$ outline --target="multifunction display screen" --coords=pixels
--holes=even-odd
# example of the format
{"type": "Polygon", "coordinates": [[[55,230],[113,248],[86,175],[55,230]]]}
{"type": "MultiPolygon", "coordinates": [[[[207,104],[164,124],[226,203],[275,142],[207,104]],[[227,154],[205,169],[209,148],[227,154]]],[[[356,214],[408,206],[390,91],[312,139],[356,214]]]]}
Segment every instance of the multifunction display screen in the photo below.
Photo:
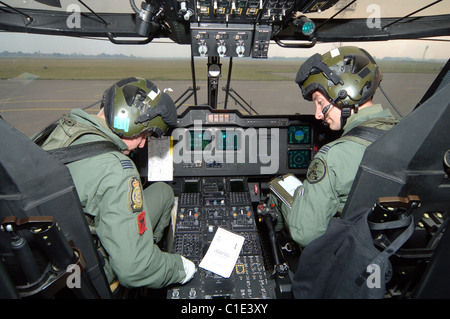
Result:
{"type": "Polygon", "coordinates": [[[288,143],[291,144],[310,144],[311,142],[311,127],[306,125],[293,125],[289,127],[288,132],[288,143]]]}
{"type": "Polygon", "coordinates": [[[240,143],[240,136],[239,131],[231,130],[213,130],[193,131],[189,131],[190,135],[189,146],[192,151],[199,150],[203,150],[214,147],[219,150],[238,150],[240,143]]]}

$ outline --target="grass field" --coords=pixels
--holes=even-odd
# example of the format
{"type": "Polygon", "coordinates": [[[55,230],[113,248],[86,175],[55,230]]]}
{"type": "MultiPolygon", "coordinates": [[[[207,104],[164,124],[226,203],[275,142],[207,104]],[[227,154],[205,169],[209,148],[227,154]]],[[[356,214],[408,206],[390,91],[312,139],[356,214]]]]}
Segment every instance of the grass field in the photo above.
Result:
{"type": "MultiPolygon", "coordinates": [[[[162,59],[158,60],[146,59],[108,59],[68,58],[0,58],[0,79],[10,79],[29,76],[37,79],[92,80],[113,80],[125,78],[131,75],[149,78],[156,80],[191,80],[191,67],[190,60],[176,60],[162,59]]],[[[302,61],[290,60],[275,60],[233,59],[232,80],[261,81],[292,81],[302,61]]],[[[385,73],[428,73],[437,74],[444,63],[430,62],[398,61],[379,61],[381,71],[385,73]]],[[[196,80],[203,80],[207,79],[206,67],[207,63],[207,58],[195,58],[196,80]]],[[[222,75],[226,80],[228,72],[229,60],[224,57],[222,64],[222,75]]]]}

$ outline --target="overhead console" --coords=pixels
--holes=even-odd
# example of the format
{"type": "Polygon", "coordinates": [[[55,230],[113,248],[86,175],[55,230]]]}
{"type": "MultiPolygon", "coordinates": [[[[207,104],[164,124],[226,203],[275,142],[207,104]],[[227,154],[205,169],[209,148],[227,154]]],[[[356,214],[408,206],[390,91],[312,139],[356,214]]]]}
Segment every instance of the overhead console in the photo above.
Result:
{"type": "Polygon", "coordinates": [[[279,116],[254,116],[244,115],[235,110],[214,110],[206,106],[195,106],[187,109],[178,119],[178,126],[171,134],[173,140],[174,172],[174,177],[203,176],[250,176],[273,175],[292,173],[298,175],[305,175],[310,161],[321,146],[333,138],[327,129],[311,115],[279,116]]]}
{"type": "MultiPolygon", "coordinates": [[[[263,22],[270,23],[276,20],[281,21],[294,10],[296,4],[296,0],[272,0],[268,1],[252,0],[187,0],[189,1],[179,1],[181,9],[185,5],[187,13],[190,9],[196,17],[198,22],[216,22],[220,20],[227,23],[247,23],[263,22]]],[[[182,17],[186,18],[186,14],[182,17]]]]}
{"type": "MultiPolygon", "coordinates": [[[[299,16],[309,12],[317,12],[328,8],[335,4],[338,0],[330,1],[305,0],[201,0],[172,0],[171,13],[176,13],[173,18],[174,24],[182,23],[189,34],[193,56],[199,56],[240,57],[267,58],[268,54],[269,42],[275,34],[294,20],[300,22],[299,16]]],[[[305,34],[304,40],[310,40],[310,34],[305,34]]],[[[295,23],[301,29],[303,24],[295,23]]],[[[175,27],[174,32],[181,31],[175,27]]],[[[311,24],[313,30],[314,24],[309,20],[311,24]]]]}
{"type": "Polygon", "coordinates": [[[272,30],[271,24],[275,21],[281,23],[285,17],[291,14],[294,9],[295,0],[276,1],[240,0],[225,1],[209,0],[204,0],[200,1],[189,1],[190,5],[196,3],[194,10],[197,18],[190,26],[192,52],[194,56],[246,57],[250,56],[254,58],[267,58],[268,51],[272,30]]]}
{"type": "Polygon", "coordinates": [[[176,19],[201,23],[228,23],[251,24],[280,24],[292,18],[292,14],[298,11],[304,13],[318,12],[323,11],[331,7],[339,1],[337,0],[172,0],[165,3],[166,9],[176,13],[176,19]]]}
{"type": "Polygon", "coordinates": [[[191,39],[192,55],[197,56],[242,57],[267,58],[268,51],[271,33],[271,28],[268,26],[260,26],[254,27],[250,25],[229,24],[203,23],[193,23],[191,26],[191,39]]]}

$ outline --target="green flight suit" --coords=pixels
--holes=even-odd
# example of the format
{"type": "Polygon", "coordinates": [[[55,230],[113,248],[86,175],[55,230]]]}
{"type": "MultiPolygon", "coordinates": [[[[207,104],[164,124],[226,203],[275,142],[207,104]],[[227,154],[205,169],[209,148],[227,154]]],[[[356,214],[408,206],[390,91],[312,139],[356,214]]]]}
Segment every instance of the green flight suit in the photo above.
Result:
{"type": "MultiPolygon", "coordinates": [[[[142,287],[159,288],[182,281],[186,276],[180,255],[166,253],[161,251],[158,246],[154,244],[154,236],[157,241],[161,238],[164,228],[169,224],[174,195],[170,186],[164,183],[154,183],[142,191],[139,173],[130,158],[119,151],[112,151],[67,164],[71,174],[81,203],[94,232],[100,240],[102,249],[106,252],[106,262],[104,269],[109,282],[118,279],[121,284],[126,287],[142,287]]],[[[81,124],[86,126],[88,131],[94,129],[99,131],[102,136],[90,133],[77,137],[72,145],[95,141],[109,140],[114,142],[121,150],[127,149],[127,145],[107,127],[105,120],[97,116],[91,115],[80,109],[73,109],[70,114],[70,118],[62,121],[65,125],[59,125],[42,146],[45,150],[66,146],[71,136],[76,134],[75,130],[82,131],[78,128],[81,124]],[[77,121],[77,125],[73,126],[70,119],[77,121]],[[61,127],[66,135],[61,138],[61,127]],[[54,133],[59,129],[59,133],[54,133]]]]}
{"type": "MultiPolygon", "coordinates": [[[[269,203],[274,203],[281,213],[293,240],[301,246],[305,246],[324,233],[331,218],[342,211],[366,148],[364,145],[342,137],[322,147],[311,162],[308,168],[306,179],[301,186],[297,188],[294,194],[294,201],[291,209],[276,198],[274,194],[270,194],[269,203]]],[[[383,129],[387,130],[395,124],[396,120],[389,110],[383,110],[381,105],[377,104],[366,108],[360,109],[358,113],[351,115],[343,129],[343,136],[353,128],[371,119],[380,118],[386,119],[387,123],[383,129]]],[[[283,225],[283,221],[277,223],[276,230],[280,230],[283,225]]]]}

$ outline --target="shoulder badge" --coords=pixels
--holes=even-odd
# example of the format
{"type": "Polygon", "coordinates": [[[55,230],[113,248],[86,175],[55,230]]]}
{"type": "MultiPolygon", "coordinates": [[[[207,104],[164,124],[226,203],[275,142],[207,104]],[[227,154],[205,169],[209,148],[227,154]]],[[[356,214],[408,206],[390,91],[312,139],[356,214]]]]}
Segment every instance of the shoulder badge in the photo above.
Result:
{"type": "Polygon", "coordinates": [[[141,186],[139,181],[136,177],[132,177],[129,182],[129,200],[130,208],[132,212],[138,212],[142,210],[143,206],[142,193],[141,186]]]}
{"type": "Polygon", "coordinates": [[[308,182],[312,184],[321,181],[326,175],[327,171],[327,167],[325,162],[320,158],[314,158],[308,167],[307,173],[306,175],[308,182]]]}

